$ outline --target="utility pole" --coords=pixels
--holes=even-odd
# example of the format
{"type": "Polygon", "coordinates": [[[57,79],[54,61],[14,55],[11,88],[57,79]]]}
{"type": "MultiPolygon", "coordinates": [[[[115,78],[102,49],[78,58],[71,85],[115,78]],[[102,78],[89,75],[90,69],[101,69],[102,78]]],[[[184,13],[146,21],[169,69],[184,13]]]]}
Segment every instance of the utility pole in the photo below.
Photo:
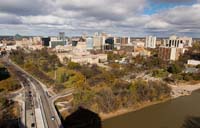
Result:
{"type": "Polygon", "coordinates": [[[55,64],[55,68],[54,66],[55,70],[54,74],[55,72],[54,77],[55,81],[56,81],[57,75],[56,71],[57,67],[57,64],[55,64]]]}

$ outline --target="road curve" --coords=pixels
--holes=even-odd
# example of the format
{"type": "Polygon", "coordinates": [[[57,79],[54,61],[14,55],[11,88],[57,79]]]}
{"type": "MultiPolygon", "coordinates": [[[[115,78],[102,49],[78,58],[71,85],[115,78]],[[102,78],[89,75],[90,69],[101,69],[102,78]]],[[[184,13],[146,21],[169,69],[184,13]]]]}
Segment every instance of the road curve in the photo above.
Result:
{"type": "Polygon", "coordinates": [[[41,84],[29,74],[19,67],[13,63],[7,60],[7,64],[8,64],[17,70],[20,74],[25,76],[24,78],[28,79],[27,80],[27,81],[32,82],[35,87],[36,87],[36,91],[40,96],[44,112],[46,119],[46,123],[47,121],[48,128],[63,128],[62,124],[61,123],[60,119],[56,118],[54,119],[56,120],[52,120],[52,116],[57,117],[59,116],[55,115],[59,113],[56,112],[55,114],[55,111],[53,109],[54,106],[52,106],[50,98],[49,100],[46,94],[46,90],[45,92],[41,84]]]}

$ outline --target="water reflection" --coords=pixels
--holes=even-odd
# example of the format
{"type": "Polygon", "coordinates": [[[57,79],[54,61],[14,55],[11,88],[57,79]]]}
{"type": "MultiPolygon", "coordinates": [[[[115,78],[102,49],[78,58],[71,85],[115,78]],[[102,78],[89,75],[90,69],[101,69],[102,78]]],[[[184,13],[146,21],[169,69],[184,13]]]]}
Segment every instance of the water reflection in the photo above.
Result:
{"type": "MultiPolygon", "coordinates": [[[[167,102],[151,106],[135,112],[133,112],[126,114],[113,118],[106,120],[103,123],[103,128],[134,128],[132,127],[139,128],[179,128],[183,127],[184,128],[188,128],[183,126],[189,126],[185,124],[191,124],[187,122],[191,122],[190,120],[186,121],[185,121],[187,117],[200,117],[200,91],[195,91],[197,92],[192,93],[192,95],[178,98],[167,102]]],[[[189,128],[193,128],[194,127],[189,127],[189,128]]]]}

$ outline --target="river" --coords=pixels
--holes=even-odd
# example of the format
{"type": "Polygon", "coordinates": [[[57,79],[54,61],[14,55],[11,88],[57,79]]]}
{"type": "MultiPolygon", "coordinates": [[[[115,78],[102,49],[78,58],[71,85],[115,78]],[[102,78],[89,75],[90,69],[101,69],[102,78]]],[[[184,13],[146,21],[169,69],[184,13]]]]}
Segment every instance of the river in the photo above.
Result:
{"type": "Polygon", "coordinates": [[[199,116],[200,118],[200,90],[193,92],[191,95],[177,98],[172,100],[166,101],[166,102],[147,107],[140,110],[115,117],[103,121],[103,128],[180,128],[182,125],[184,121],[187,116],[199,116]]]}

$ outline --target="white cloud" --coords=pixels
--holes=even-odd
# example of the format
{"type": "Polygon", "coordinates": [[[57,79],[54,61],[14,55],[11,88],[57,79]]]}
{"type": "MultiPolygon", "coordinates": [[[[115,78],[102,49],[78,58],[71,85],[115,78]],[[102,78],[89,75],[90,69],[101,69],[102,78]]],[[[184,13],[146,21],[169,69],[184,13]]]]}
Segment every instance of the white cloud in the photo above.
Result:
{"type": "Polygon", "coordinates": [[[66,19],[50,15],[46,15],[48,16],[23,16],[21,17],[21,21],[25,24],[52,24],[56,25],[57,24],[64,25],[66,23],[66,19]]]}
{"type": "Polygon", "coordinates": [[[159,20],[153,20],[145,24],[145,28],[158,29],[164,29],[170,26],[169,25],[167,22],[159,20]]]}
{"type": "Polygon", "coordinates": [[[2,13],[0,13],[0,24],[21,24],[20,18],[12,14],[2,13]]]}
{"type": "MultiPolygon", "coordinates": [[[[34,33],[39,33],[50,34],[55,33],[59,31],[65,31],[70,33],[77,34],[83,32],[106,31],[106,32],[124,35],[124,34],[135,35],[158,34],[158,36],[162,30],[162,34],[177,33],[192,33],[196,35],[200,34],[199,30],[200,26],[199,22],[200,20],[200,3],[185,6],[181,5],[167,9],[158,11],[151,15],[147,15],[143,14],[144,8],[150,6],[146,5],[150,2],[147,0],[1,0],[0,7],[0,27],[9,26],[9,27],[0,30],[0,32],[9,32],[13,33],[18,30],[20,32],[28,31],[34,33]]],[[[172,0],[164,0],[160,3],[166,3],[172,0]]],[[[181,1],[187,4],[187,0],[181,1]]],[[[157,0],[152,0],[156,3],[157,0]]]]}

